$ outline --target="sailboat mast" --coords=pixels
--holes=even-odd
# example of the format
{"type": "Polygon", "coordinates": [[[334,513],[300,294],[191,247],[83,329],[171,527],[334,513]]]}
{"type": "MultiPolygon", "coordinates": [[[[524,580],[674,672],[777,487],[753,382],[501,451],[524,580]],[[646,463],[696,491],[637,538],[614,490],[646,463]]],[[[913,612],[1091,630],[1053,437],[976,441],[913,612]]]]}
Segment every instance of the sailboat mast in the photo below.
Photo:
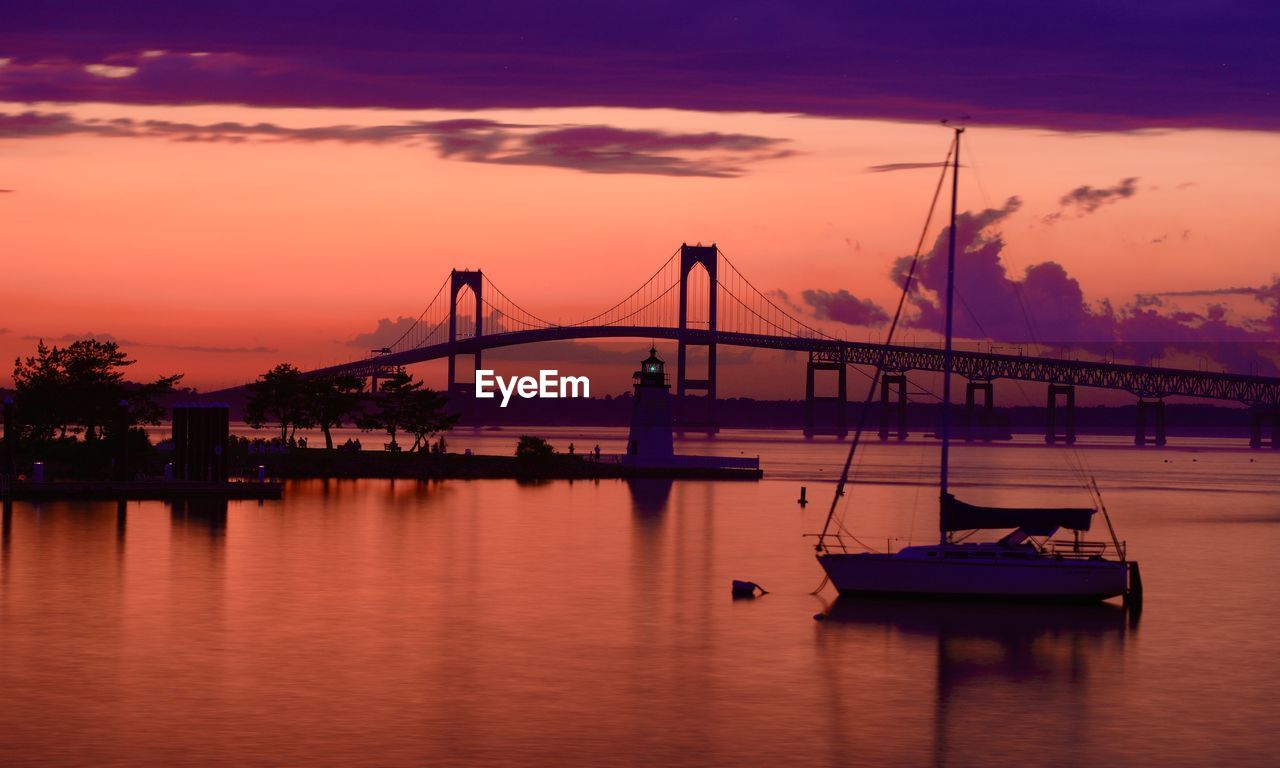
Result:
{"type": "MultiPolygon", "coordinates": [[[[961,135],[964,127],[956,127],[952,174],[952,192],[945,306],[944,374],[943,385],[941,425],[940,496],[940,506],[946,503],[948,487],[950,432],[951,379],[953,364],[952,337],[953,333],[953,310],[958,182],[961,135]]],[[[940,541],[945,544],[947,535],[941,513],[939,517],[940,541]]]]}

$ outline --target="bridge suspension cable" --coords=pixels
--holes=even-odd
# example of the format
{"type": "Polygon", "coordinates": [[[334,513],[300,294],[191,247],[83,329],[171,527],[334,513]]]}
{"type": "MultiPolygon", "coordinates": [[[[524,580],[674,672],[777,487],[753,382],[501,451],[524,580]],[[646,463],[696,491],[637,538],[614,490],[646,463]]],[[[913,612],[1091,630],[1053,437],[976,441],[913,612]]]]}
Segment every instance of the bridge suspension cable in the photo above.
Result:
{"type": "Polygon", "coordinates": [[[482,304],[485,309],[484,313],[484,325],[483,329],[485,334],[497,334],[515,331],[539,329],[553,327],[553,325],[526,318],[523,313],[512,311],[510,307],[504,310],[503,306],[506,302],[494,303],[483,297],[482,304]]]}
{"type": "Polygon", "coordinates": [[[552,323],[525,309],[505,295],[488,276],[483,275],[484,285],[482,303],[488,309],[484,331],[486,334],[557,327],[558,323],[552,323]],[[496,296],[491,300],[490,296],[496,296]]]}
{"type": "Polygon", "coordinates": [[[588,318],[564,327],[636,325],[649,325],[655,327],[675,327],[678,310],[678,294],[676,290],[680,283],[678,264],[679,249],[677,249],[655,273],[638,288],[616,304],[588,318]]]}
{"type": "MultiPolygon", "coordinates": [[[[400,337],[385,348],[393,352],[401,352],[420,347],[443,340],[444,335],[440,333],[440,340],[436,338],[439,332],[446,328],[448,320],[448,300],[444,296],[450,281],[447,276],[432,299],[410,326],[402,333],[400,337]]],[[[374,351],[370,356],[376,356],[380,353],[374,351]]]]}
{"type": "Polygon", "coordinates": [[[814,339],[835,338],[807,324],[780,307],[766,294],[758,289],[737,267],[721,249],[717,248],[723,272],[717,279],[718,286],[727,300],[720,302],[717,321],[720,330],[766,335],[778,335],[814,339]]]}

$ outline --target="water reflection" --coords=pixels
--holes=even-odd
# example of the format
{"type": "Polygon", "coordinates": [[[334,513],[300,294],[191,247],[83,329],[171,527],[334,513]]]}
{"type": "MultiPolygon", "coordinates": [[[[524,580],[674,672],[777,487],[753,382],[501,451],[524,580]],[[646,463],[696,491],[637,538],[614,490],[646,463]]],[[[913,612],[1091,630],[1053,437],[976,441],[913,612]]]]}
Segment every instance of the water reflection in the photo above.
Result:
{"type": "MultiPolygon", "coordinates": [[[[1,765],[129,765],[148,762],[200,765],[588,765],[592,766],[959,765],[1216,765],[1269,765],[1280,748],[1274,697],[1280,666],[1273,648],[1280,612],[1269,556],[1280,544],[1280,527],[1259,523],[1240,536],[1238,524],[1189,537],[1183,521],[1194,512],[1266,515],[1276,494],[1195,496],[1131,492],[1108,503],[1131,510],[1124,531],[1140,544],[1151,598],[1138,636],[1115,606],[1060,607],[903,604],[841,599],[825,623],[809,619],[823,605],[808,595],[821,574],[801,536],[821,524],[825,509],[795,506],[796,483],[602,480],[521,485],[512,480],[428,481],[290,481],[282,501],[191,504],[89,502],[12,505],[0,592],[1,765]],[[727,591],[732,578],[754,579],[772,591],[763,600],[733,603],[727,591]]],[[[885,485],[871,494],[896,514],[913,503],[916,487],[885,485]]],[[[1053,458],[1048,451],[1018,451],[1020,462],[1053,458]]],[[[855,496],[860,521],[878,510],[855,496]]]]}
{"type": "Polygon", "coordinates": [[[1109,603],[1074,605],[1044,605],[923,601],[897,601],[840,597],[832,604],[818,632],[818,646],[825,653],[874,643],[901,650],[900,662],[933,668],[933,689],[917,692],[933,700],[932,726],[919,729],[933,734],[932,755],[934,765],[970,763],[977,749],[1006,749],[1002,739],[1055,731],[1084,741],[1095,710],[1108,707],[1115,689],[1114,674],[1122,665],[1126,643],[1131,642],[1137,626],[1122,606],[1109,603]]]}
{"type": "Polygon", "coordinates": [[[657,522],[666,510],[674,481],[668,478],[631,478],[626,480],[627,487],[631,498],[633,514],[637,520],[657,522]]]}
{"type": "Polygon", "coordinates": [[[183,500],[174,500],[169,502],[172,525],[176,528],[189,528],[195,530],[205,530],[212,540],[221,540],[225,534],[227,522],[228,502],[226,498],[194,498],[183,500]]]}
{"type": "Polygon", "coordinates": [[[5,496],[2,502],[2,522],[0,522],[0,572],[7,581],[8,571],[8,564],[11,546],[13,521],[13,500],[5,496]]]}
{"type": "Polygon", "coordinates": [[[2,512],[3,526],[2,530],[3,534],[3,547],[6,552],[8,551],[11,539],[11,535],[13,511],[13,500],[5,496],[2,503],[3,510],[2,512]]]}

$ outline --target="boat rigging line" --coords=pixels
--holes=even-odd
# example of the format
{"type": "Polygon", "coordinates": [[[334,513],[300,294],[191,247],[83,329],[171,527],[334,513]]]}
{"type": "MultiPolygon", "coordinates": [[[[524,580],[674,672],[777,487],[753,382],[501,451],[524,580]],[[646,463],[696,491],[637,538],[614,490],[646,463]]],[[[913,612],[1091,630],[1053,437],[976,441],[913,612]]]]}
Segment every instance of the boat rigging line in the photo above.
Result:
{"type": "MultiPolygon", "coordinates": [[[[921,254],[954,152],[958,162],[959,132],[947,153],[908,272],[904,280],[901,294],[884,342],[877,365],[861,409],[858,421],[846,460],[836,487],[822,531],[815,546],[815,551],[822,552],[826,550],[826,540],[835,517],[839,500],[844,494],[855,453],[865,429],[867,419],[883,370],[883,365],[904,309],[920,260],[921,254]]],[[[843,531],[843,524],[838,523],[843,531]]]]}

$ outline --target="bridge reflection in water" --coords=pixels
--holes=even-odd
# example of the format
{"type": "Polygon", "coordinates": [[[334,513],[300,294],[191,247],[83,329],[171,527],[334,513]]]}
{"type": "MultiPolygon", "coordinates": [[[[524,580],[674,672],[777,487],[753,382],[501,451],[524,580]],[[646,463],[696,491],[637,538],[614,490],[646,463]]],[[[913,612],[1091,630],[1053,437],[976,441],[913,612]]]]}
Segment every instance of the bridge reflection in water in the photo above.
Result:
{"type": "MultiPolygon", "coordinates": [[[[813,405],[824,398],[815,395],[813,383],[819,372],[836,372],[841,398],[846,391],[846,368],[851,365],[881,369],[905,390],[907,372],[942,372],[944,358],[939,348],[915,345],[888,345],[839,339],[800,319],[744,276],[716,245],[682,245],[643,285],[606,310],[574,323],[551,323],[514,302],[480,270],[453,270],[411,327],[396,342],[362,359],[314,370],[310,374],[355,373],[377,381],[399,366],[439,359],[448,359],[448,387],[451,394],[469,394],[474,382],[459,381],[457,357],[470,357],[478,369],[485,350],[541,342],[601,338],[667,339],[677,342],[676,377],[677,420],[684,429],[716,432],[717,348],[722,345],[807,353],[806,434],[846,433],[843,417],[833,425],[817,424],[813,405]],[[687,355],[689,348],[705,349],[706,370],[693,372],[687,355]],[[696,409],[690,393],[701,393],[696,409]]],[[[1135,444],[1164,444],[1164,397],[1185,396],[1243,404],[1252,410],[1251,446],[1280,448],[1280,377],[1116,364],[1105,360],[1082,360],[976,351],[956,351],[953,371],[969,381],[969,414],[980,422],[990,413],[993,380],[1048,383],[1048,410],[1067,426],[1063,432],[1050,416],[1045,441],[1074,443],[1074,389],[1078,386],[1128,392],[1139,399],[1135,444]],[[983,405],[975,410],[975,394],[983,394],[983,405]]],[[[891,405],[887,386],[881,393],[882,407],[891,405]]]]}

